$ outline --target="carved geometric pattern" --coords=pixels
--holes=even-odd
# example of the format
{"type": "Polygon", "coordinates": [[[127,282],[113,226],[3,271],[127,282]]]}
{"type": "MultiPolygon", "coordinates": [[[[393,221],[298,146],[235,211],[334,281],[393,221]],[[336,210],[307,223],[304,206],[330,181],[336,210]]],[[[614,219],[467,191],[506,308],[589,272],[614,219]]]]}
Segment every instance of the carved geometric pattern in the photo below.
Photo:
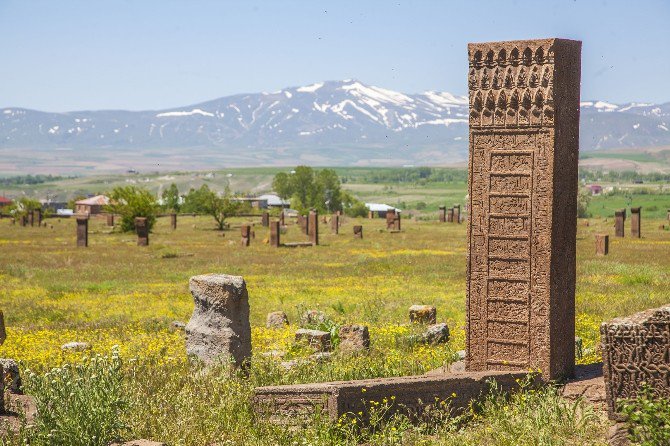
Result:
{"type": "Polygon", "coordinates": [[[469,45],[470,153],[469,177],[470,223],[468,230],[467,369],[472,370],[517,370],[540,369],[548,379],[572,374],[574,367],[574,257],[576,181],[580,43],[556,39],[532,41],[502,42],[469,45]],[[559,85],[567,92],[554,97],[556,72],[563,72],[559,85]],[[563,110],[562,119],[557,119],[557,110],[563,110]],[[558,129],[568,129],[568,133],[558,133],[558,129]],[[558,281],[566,285],[559,290],[558,281]],[[557,66],[556,53],[561,57],[557,66]]]}
{"type": "Polygon", "coordinates": [[[622,418],[616,412],[616,400],[636,397],[643,382],[647,383],[658,397],[670,398],[670,306],[641,312],[627,318],[618,318],[602,324],[600,328],[608,409],[611,418],[622,418]]]}

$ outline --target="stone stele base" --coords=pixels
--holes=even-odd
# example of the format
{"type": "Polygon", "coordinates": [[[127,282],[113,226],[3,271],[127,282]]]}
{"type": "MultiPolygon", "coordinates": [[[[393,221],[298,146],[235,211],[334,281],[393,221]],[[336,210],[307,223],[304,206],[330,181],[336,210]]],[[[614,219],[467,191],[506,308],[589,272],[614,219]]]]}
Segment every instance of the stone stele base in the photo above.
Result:
{"type": "Polygon", "coordinates": [[[357,414],[361,412],[367,415],[372,401],[383,403],[385,398],[394,408],[389,412],[401,411],[416,419],[429,408],[436,405],[444,407],[439,402],[446,401],[453,415],[459,414],[469,407],[471,401],[486,395],[490,388],[489,382],[494,380],[502,391],[509,392],[519,388],[518,380],[523,380],[528,375],[524,372],[504,372],[487,371],[443,375],[398,377],[291,385],[260,387],[255,389],[254,403],[255,409],[259,414],[269,417],[271,421],[282,424],[298,424],[308,419],[317,410],[321,410],[335,421],[347,413],[357,414]]]}

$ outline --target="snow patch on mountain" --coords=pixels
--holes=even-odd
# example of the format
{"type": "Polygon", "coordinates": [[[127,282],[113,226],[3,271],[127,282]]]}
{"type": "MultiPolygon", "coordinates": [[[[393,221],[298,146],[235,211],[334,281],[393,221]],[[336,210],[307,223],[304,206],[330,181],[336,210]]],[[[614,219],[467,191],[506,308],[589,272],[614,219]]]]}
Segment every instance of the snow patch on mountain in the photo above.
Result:
{"type": "Polygon", "coordinates": [[[212,117],[215,115],[209,112],[204,111],[200,109],[193,109],[190,111],[177,111],[160,113],[155,116],[158,117],[179,117],[199,115],[203,116],[212,117]]]}

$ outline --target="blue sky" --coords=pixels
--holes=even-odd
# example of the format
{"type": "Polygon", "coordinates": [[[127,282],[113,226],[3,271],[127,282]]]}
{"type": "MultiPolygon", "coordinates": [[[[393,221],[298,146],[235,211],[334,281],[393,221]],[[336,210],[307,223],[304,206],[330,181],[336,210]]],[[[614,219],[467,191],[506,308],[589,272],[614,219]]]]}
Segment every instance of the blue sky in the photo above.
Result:
{"type": "Polygon", "coordinates": [[[582,40],[582,99],[600,99],[616,102],[641,101],[670,102],[670,2],[661,0],[495,1],[315,1],[200,1],[144,0],[140,1],[0,0],[0,106],[16,106],[51,111],[94,109],[158,109],[190,104],[236,93],[268,91],[325,80],[355,78],[366,83],[409,93],[437,90],[466,94],[467,42],[547,37],[561,37],[582,40]]]}

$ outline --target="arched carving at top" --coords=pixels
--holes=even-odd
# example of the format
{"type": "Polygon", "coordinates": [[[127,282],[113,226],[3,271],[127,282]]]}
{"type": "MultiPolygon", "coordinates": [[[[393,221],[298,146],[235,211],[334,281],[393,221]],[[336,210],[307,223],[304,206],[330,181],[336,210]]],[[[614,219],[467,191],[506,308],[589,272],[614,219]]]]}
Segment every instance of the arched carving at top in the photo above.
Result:
{"type": "Polygon", "coordinates": [[[542,47],[541,46],[537,48],[535,52],[535,62],[539,64],[542,64],[544,61],[544,51],[542,47]]]}
{"type": "Polygon", "coordinates": [[[517,48],[513,48],[510,53],[510,61],[511,65],[516,66],[519,64],[519,51],[517,48]]]}
{"type": "Polygon", "coordinates": [[[507,53],[505,49],[501,49],[498,54],[497,61],[498,65],[501,66],[505,66],[507,63],[507,53]]]}
{"type": "Polygon", "coordinates": [[[480,86],[481,84],[481,89],[487,89],[490,87],[489,72],[487,68],[484,68],[481,75],[480,86]]]}
{"type": "Polygon", "coordinates": [[[523,53],[522,59],[522,63],[527,66],[530,66],[532,63],[533,53],[531,49],[530,48],[526,48],[523,53]]]}
{"type": "Polygon", "coordinates": [[[492,88],[497,90],[502,88],[503,86],[503,78],[502,69],[498,68],[496,68],[495,72],[494,72],[492,84],[492,88]]]}
{"type": "Polygon", "coordinates": [[[482,51],[478,50],[477,50],[474,55],[473,60],[473,65],[478,68],[481,67],[482,61],[482,51]]]}
{"type": "Polygon", "coordinates": [[[485,60],[485,64],[490,68],[491,68],[495,65],[494,56],[495,58],[493,50],[489,50],[487,53],[485,60]]]}
{"type": "Polygon", "coordinates": [[[513,88],[515,84],[513,72],[511,68],[508,68],[506,74],[504,83],[504,87],[508,89],[509,89],[513,88]]]}
{"type": "Polygon", "coordinates": [[[540,85],[539,68],[536,66],[532,68],[531,74],[529,80],[529,86],[532,88],[536,88],[540,85]]]}
{"type": "Polygon", "coordinates": [[[517,79],[517,86],[520,87],[525,87],[526,85],[526,72],[524,67],[521,67],[518,74],[517,79]]]}

